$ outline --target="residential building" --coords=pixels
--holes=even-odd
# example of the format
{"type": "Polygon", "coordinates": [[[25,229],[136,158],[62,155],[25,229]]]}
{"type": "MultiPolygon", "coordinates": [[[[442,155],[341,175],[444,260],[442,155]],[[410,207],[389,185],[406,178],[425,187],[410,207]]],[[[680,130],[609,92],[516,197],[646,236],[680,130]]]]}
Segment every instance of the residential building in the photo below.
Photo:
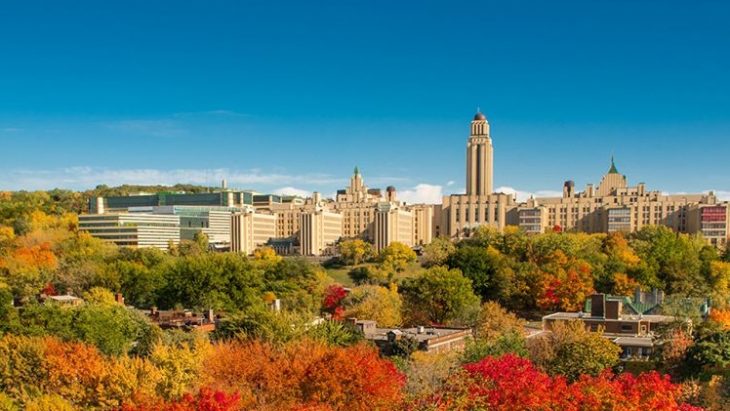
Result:
{"type": "Polygon", "coordinates": [[[79,216],[79,229],[105,241],[113,243],[119,246],[138,248],[152,247],[167,250],[170,244],[178,244],[180,240],[180,216],[172,215],[137,213],[110,213],[108,214],[85,214],[79,216]]]}
{"type": "MultiPolygon", "coordinates": [[[[661,325],[674,321],[674,317],[655,314],[646,314],[636,311],[643,311],[646,307],[642,307],[641,303],[632,304],[629,311],[625,310],[624,303],[629,298],[625,297],[608,297],[603,294],[595,294],[590,297],[590,302],[586,306],[589,311],[585,312],[559,312],[543,316],[543,330],[551,331],[555,323],[560,322],[579,320],[583,322],[587,328],[593,331],[603,330],[603,336],[609,339],[621,347],[623,359],[648,359],[654,348],[654,334],[661,325]]],[[[654,310],[653,307],[646,310],[654,310]]]]}
{"type": "Polygon", "coordinates": [[[364,337],[377,345],[383,354],[390,355],[394,353],[394,348],[397,343],[404,339],[410,339],[416,341],[418,350],[431,353],[443,352],[455,350],[458,351],[463,350],[466,344],[473,336],[471,328],[447,327],[426,327],[422,326],[409,328],[378,328],[376,322],[371,320],[360,320],[350,317],[349,321],[362,331],[364,337]]]}

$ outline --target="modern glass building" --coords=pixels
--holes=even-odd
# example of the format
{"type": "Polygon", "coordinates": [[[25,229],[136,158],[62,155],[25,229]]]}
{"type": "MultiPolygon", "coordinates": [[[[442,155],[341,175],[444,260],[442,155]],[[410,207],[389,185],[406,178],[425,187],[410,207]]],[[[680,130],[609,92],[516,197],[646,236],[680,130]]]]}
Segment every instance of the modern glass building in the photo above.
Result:
{"type": "Polygon", "coordinates": [[[162,192],[154,194],[135,195],[127,196],[97,197],[89,199],[89,213],[98,214],[109,212],[125,211],[131,207],[175,206],[177,205],[202,206],[240,207],[253,205],[254,201],[254,193],[249,191],[219,191],[221,192],[203,193],[178,193],[162,192]]]}
{"type": "Polygon", "coordinates": [[[140,213],[113,213],[111,214],[87,214],[79,216],[79,229],[105,241],[113,243],[119,246],[138,248],[152,247],[167,250],[170,244],[178,244],[180,240],[180,217],[176,215],[146,214],[140,213]]]}

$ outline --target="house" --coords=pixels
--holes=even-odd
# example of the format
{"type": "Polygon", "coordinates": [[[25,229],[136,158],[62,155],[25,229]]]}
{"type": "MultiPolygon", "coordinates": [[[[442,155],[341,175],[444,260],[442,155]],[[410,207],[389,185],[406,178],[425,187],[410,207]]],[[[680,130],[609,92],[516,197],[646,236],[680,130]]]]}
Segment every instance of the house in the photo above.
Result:
{"type": "Polygon", "coordinates": [[[194,330],[206,332],[211,332],[215,330],[216,326],[217,318],[214,314],[212,309],[202,315],[195,313],[190,310],[159,310],[154,307],[145,313],[149,319],[163,329],[178,329],[186,331],[192,331],[194,330]]]}
{"type": "Polygon", "coordinates": [[[415,341],[417,345],[417,350],[428,352],[442,352],[463,349],[467,341],[472,338],[472,330],[469,328],[455,327],[427,327],[423,326],[408,328],[378,328],[376,322],[371,320],[365,320],[349,319],[357,328],[361,330],[366,339],[371,341],[377,345],[383,354],[388,355],[392,353],[394,345],[399,341],[405,339],[411,339],[415,341]]]}
{"type": "MultiPolygon", "coordinates": [[[[580,320],[592,331],[603,330],[603,336],[609,339],[621,347],[622,351],[621,359],[648,359],[653,352],[655,346],[654,337],[658,328],[662,325],[674,321],[675,317],[656,314],[643,314],[640,307],[638,315],[634,313],[638,306],[634,306],[624,309],[624,297],[614,297],[601,294],[595,294],[590,297],[585,306],[589,311],[575,312],[559,312],[543,316],[543,330],[550,332],[555,323],[574,320],[580,320]]],[[[655,306],[648,309],[654,311],[655,306]]]]}

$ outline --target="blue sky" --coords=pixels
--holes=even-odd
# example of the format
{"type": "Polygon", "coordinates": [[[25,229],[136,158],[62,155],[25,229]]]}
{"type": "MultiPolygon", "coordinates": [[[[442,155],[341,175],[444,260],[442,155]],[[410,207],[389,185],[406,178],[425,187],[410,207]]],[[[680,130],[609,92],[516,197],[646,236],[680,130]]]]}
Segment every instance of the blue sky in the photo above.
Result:
{"type": "Polygon", "coordinates": [[[407,199],[430,199],[464,189],[464,152],[469,120],[479,104],[491,123],[495,154],[495,185],[525,193],[559,190],[566,179],[574,179],[579,187],[599,180],[613,155],[631,183],[642,181],[650,188],[671,192],[718,190],[730,196],[730,2],[720,1],[381,1],[124,1],[7,1],[0,6],[0,189],[87,188],[100,184],[193,182],[215,184],[225,175],[232,186],[268,191],[321,191],[328,194],[345,185],[354,165],[359,165],[369,186],[396,185],[407,199]]]}

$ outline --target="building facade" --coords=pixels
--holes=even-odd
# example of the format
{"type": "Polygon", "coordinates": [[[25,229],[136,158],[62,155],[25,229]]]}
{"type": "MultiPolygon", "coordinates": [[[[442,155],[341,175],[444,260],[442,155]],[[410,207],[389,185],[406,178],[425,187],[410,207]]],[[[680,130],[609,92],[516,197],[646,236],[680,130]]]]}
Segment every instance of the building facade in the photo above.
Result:
{"type": "Polygon", "coordinates": [[[382,202],[377,205],[375,209],[375,218],[373,224],[374,240],[373,242],[375,250],[381,250],[394,242],[398,242],[413,248],[415,244],[415,236],[414,218],[413,213],[404,207],[392,202],[382,202]]]}
{"type": "Polygon", "coordinates": [[[564,182],[562,197],[532,198],[519,206],[518,217],[520,228],[529,233],[544,232],[548,230],[561,231],[577,231],[593,233],[604,232],[633,232],[649,225],[661,225],[666,226],[678,232],[694,233],[699,231],[692,222],[691,210],[701,205],[717,204],[717,198],[712,194],[689,194],[667,195],[657,191],[648,191],[643,183],[629,187],[627,177],[619,173],[613,159],[610,168],[596,188],[590,183],[583,192],[575,192],[573,181],[564,182]]]}
{"type": "Polygon", "coordinates": [[[239,252],[248,255],[252,254],[255,250],[267,244],[271,239],[276,237],[276,215],[256,212],[249,210],[231,214],[231,245],[230,250],[234,252],[239,252]]]}
{"type": "Polygon", "coordinates": [[[79,230],[86,232],[95,237],[120,246],[136,248],[154,247],[163,250],[168,250],[170,245],[177,245],[180,240],[180,217],[176,215],[146,214],[139,213],[111,213],[107,214],[85,214],[79,216],[79,230]]]}
{"type": "Polygon", "coordinates": [[[596,187],[589,183],[583,192],[576,192],[574,181],[565,181],[561,196],[532,198],[519,204],[513,194],[493,193],[493,148],[489,122],[480,111],[472,119],[467,143],[466,166],[466,193],[445,196],[432,226],[432,235],[444,235],[453,239],[468,237],[477,227],[486,226],[501,230],[510,225],[515,225],[528,234],[535,234],[550,231],[576,231],[592,233],[633,232],[650,225],[661,225],[683,233],[701,233],[708,243],[722,248],[727,246],[730,222],[730,214],[727,203],[720,203],[714,193],[684,194],[667,195],[659,191],[648,191],[644,183],[629,186],[627,177],[619,172],[613,159],[607,172],[596,187]]]}
{"type": "Polygon", "coordinates": [[[301,254],[308,256],[316,256],[334,254],[334,248],[336,243],[342,236],[342,215],[337,213],[321,209],[315,211],[302,213],[300,217],[301,221],[300,223],[301,231],[300,239],[301,247],[301,254]]]}

